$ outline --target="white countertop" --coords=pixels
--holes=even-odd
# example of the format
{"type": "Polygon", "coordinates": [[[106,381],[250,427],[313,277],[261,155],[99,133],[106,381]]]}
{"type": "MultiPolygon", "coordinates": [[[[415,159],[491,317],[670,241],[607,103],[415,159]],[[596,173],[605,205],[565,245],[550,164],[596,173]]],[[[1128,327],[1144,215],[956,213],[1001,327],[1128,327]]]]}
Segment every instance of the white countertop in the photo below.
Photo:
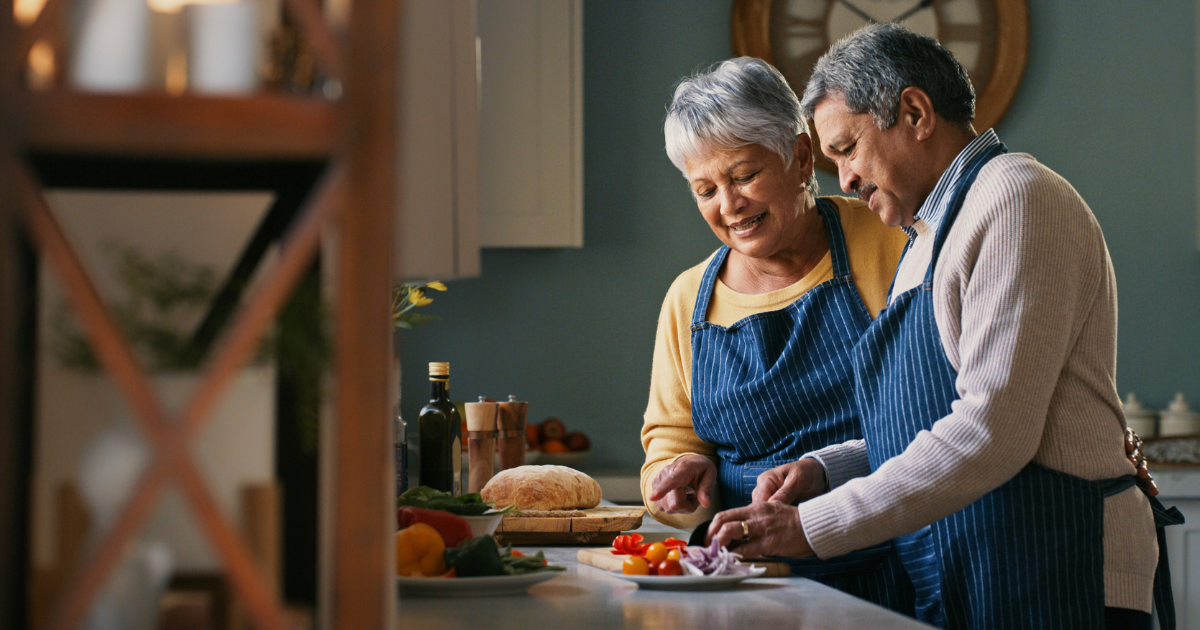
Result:
{"type": "MultiPolygon", "coordinates": [[[[750,579],[727,591],[669,591],[645,590],[606,571],[577,563],[578,547],[521,547],[522,551],[534,552],[541,549],[551,563],[568,567],[562,575],[531,588],[527,595],[454,599],[400,597],[398,608],[401,629],[487,628],[496,630],[569,629],[745,630],[749,628],[800,628],[811,630],[858,628],[921,629],[929,626],[805,578],[750,579]]],[[[670,535],[686,539],[686,531],[670,528],[646,516],[640,532],[656,541],[670,535]]]]}

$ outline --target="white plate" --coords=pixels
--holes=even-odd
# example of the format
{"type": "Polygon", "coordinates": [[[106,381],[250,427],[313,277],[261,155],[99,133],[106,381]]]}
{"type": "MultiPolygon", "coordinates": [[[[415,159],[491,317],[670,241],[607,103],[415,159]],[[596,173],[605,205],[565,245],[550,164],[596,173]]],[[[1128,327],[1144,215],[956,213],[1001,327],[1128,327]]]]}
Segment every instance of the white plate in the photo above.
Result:
{"type": "Polygon", "coordinates": [[[554,578],[562,573],[558,571],[540,571],[538,572],[508,576],[454,578],[404,577],[396,577],[400,597],[475,597],[512,595],[523,594],[534,585],[554,578]]]}
{"type": "Polygon", "coordinates": [[[752,567],[750,574],[743,575],[703,576],[656,576],[628,575],[617,572],[612,572],[615,576],[621,579],[637,583],[640,588],[666,590],[719,590],[731,588],[745,579],[759,577],[766,571],[766,567],[752,567]]]}

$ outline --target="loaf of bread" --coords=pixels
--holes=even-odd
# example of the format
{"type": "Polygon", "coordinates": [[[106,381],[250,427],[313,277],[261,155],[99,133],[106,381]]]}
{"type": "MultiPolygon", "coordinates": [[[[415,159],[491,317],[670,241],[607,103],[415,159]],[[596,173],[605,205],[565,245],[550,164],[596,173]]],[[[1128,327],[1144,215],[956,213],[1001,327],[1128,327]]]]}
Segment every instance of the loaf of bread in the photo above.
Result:
{"type": "Polygon", "coordinates": [[[555,510],[592,508],[599,504],[601,497],[601,489],[598,483],[588,475],[568,467],[553,465],[526,465],[505,470],[495,475],[481,490],[482,498],[499,509],[514,504],[517,510],[555,510]]]}

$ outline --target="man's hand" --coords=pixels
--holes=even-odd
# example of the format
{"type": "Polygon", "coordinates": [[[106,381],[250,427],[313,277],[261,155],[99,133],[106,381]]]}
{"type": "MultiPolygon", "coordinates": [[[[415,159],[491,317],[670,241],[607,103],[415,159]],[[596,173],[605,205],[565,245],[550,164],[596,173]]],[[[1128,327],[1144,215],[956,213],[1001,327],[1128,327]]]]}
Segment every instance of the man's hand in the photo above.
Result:
{"type": "Polygon", "coordinates": [[[699,507],[711,507],[716,485],[717,471],[716,466],[709,458],[699,455],[685,455],[661,470],[652,483],[649,500],[654,502],[663,513],[692,513],[699,507]]]}
{"type": "Polygon", "coordinates": [[[812,458],[805,458],[797,461],[781,465],[759,475],[752,497],[752,502],[775,502],[794,505],[825,493],[825,473],[820,462],[812,458]]]}
{"type": "Polygon", "coordinates": [[[745,507],[720,512],[714,518],[708,530],[707,545],[714,540],[730,549],[736,546],[737,552],[745,557],[776,556],[799,558],[815,555],[804,534],[797,508],[783,503],[771,502],[758,502],[745,507]]]}
{"type": "Polygon", "coordinates": [[[1125,447],[1127,456],[1137,470],[1137,484],[1150,496],[1157,496],[1159,491],[1148,469],[1146,460],[1142,451],[1142,440],[1131,428],[1125,428],[1125,447]]]}

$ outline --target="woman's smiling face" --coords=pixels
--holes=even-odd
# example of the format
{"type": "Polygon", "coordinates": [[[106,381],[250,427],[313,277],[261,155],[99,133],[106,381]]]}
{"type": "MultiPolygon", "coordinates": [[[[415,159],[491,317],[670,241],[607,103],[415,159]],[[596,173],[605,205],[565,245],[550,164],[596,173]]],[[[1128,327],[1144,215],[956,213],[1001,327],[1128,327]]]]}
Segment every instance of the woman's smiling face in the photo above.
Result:
{"type": "Polygon", "coordinates": [[[685,161],[688,181],[701,214],[719,239],[733,250],[751,258],[770,258],[796,245],[807,223],[801,219],[806,205],[805,183],[811,173],[811,145],[806,134],[797,138],[792,164],[785,168],[779,155],[759,145],[751,145],[735,149],[719,149],[685,161]]]}

